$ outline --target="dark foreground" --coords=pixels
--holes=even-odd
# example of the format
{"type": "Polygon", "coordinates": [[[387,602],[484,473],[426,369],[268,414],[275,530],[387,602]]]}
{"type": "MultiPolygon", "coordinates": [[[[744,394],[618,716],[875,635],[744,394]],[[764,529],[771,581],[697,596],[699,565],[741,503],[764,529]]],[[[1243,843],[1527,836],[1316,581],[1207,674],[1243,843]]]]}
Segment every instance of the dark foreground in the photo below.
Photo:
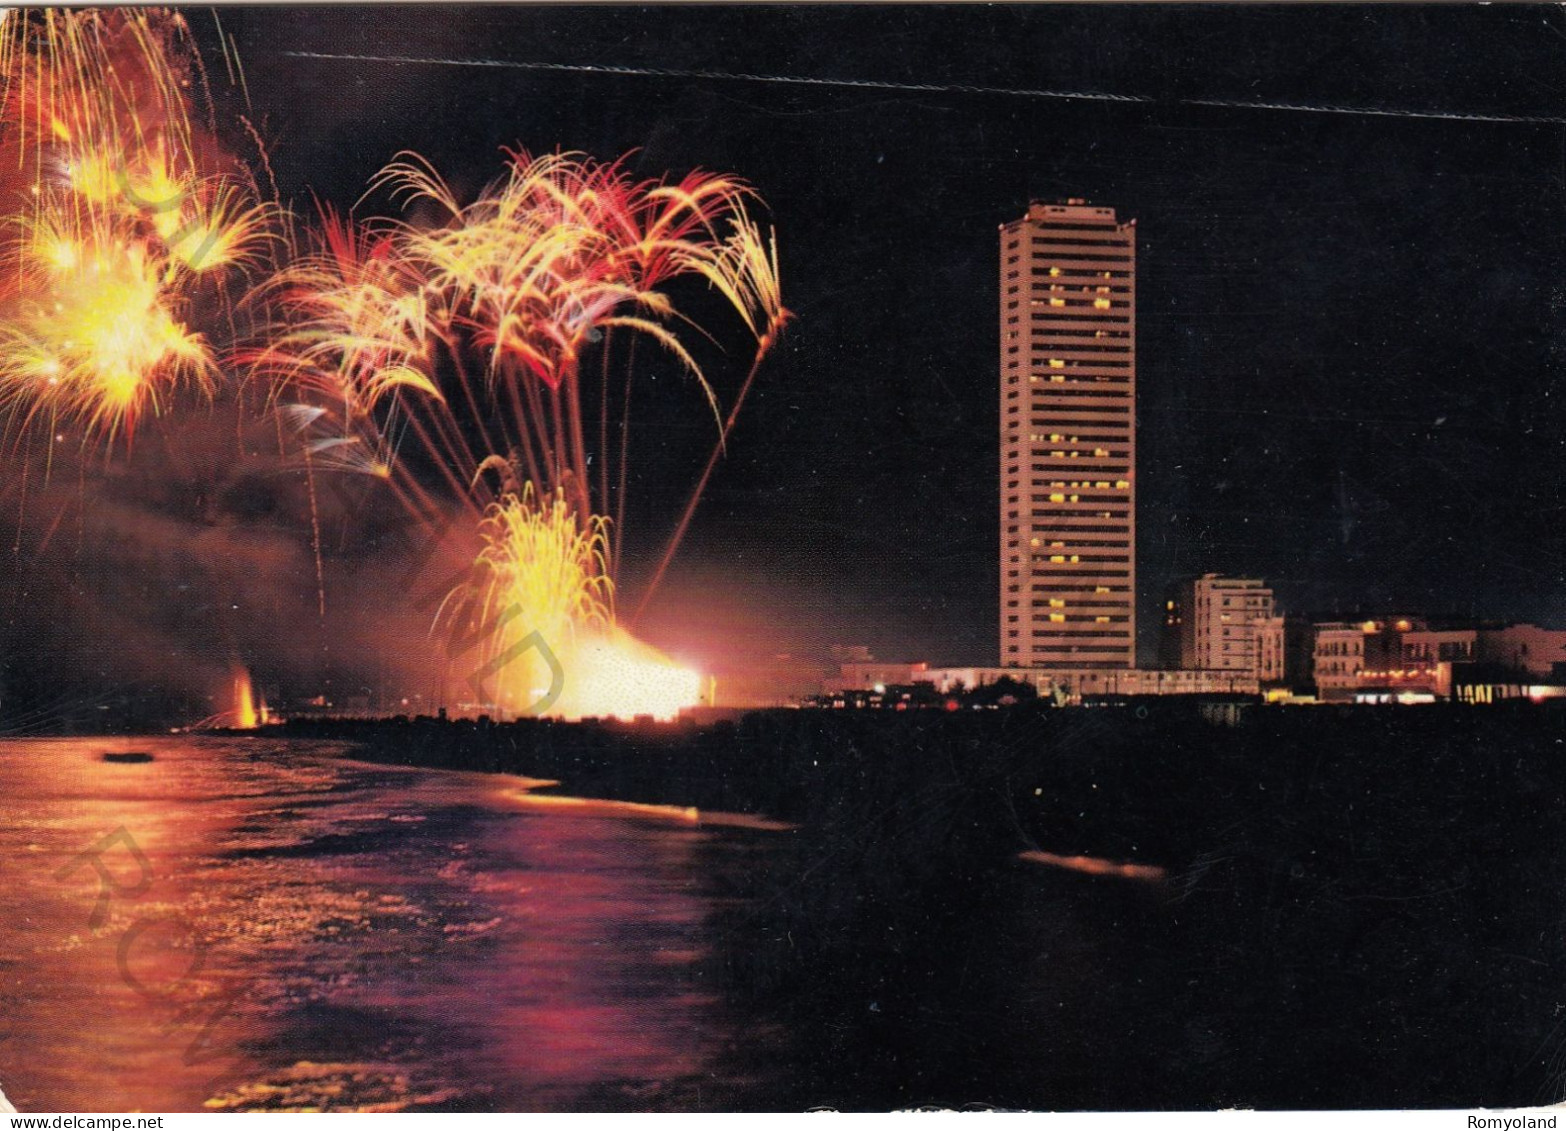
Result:
{"type": "Polygon", "coordinates": [[[709,730],[680,732],[534,723],[513,727],[378,725],[357,735],[376,759],[507,771],[560,780],[568,793],[765,814],[797,823],[789,866],[757,872],[758,893],[735,903],[722,930],[741,943],[722,956],[725,991],[788,1031],[806,1034],[786,1101],[877,1108],[926,1102],[1062,1108],[1493,1106],[1558,1102],[1566,1084],[1566,714],[1540,706],[1250,710],[1231,727],[1182,704],[1093,709],[887,714],[775,711],[709,730]],[[1017,859],[1026,850],[1160,866],[1163,881],[1099,876],[1017,859]]]}
{"type": "Polygon", "coordinates": [[[256,736],[0,742],[0,869],[8,894],[0,932],[0,1081],[23,1110],[347,1109],[510,1110],[884,1109],[924,1104],[1093,1109],[1505,1106],[1559,1101],[1566,1058],[1566,716],[1543,708],[1256,709],[1231,728],[1176,704],[1137,707],[884,715],[781,711],[706,730],[377,724],[297,726],[256,736]],[[121,889],[92,924],[101,881],[75,854],[117,828],[145,855],[148,884],[125,841],[103,851],[121,889]],[[700,807],[701,812],[541,801],[524,779],[558,779],[550,795],[700,807]],[[1095,860],[1145,869],[1094,875],[1095,860]]]}

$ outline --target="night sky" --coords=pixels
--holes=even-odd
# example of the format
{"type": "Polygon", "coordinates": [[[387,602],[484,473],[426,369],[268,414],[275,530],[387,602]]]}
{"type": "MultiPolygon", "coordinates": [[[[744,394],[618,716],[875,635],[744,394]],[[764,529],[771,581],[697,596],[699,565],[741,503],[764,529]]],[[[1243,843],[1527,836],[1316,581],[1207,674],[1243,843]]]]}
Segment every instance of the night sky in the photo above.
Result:
{"type": "MultiPolygon", "coordinates": [[[[626,153],[643,176],[710,168],[747,177],[771,206],[793,326],[761,375],[676,566],[643,627],[666,647],[817,656],[830,643],[868,643],[881,657],[995,662],[997,502],[997,227],[1037,199],[1085,198],[1139,221],[1139,571],[1142,651],[1151,660],[1163,591],[1177,577],[1208,571],[1267,577],[1288,610],[1320,615],[1370,610],[1530,619],[1566,628],[1561,482],[1566,481],[1560,347],[1566,284],[1566,148],[1566,21],[1558,8],[1530,6],[839,7],[224,9],[285,202],[308,212],[311,193],[346,206],[400,149],[418,150],[468,192],[500,172],[502,146],[626,153]],[[300,58],[295,51],[446,60],[402,63],[300,58]],[[453,59],[540,64],[569,70],[453,65],[453,59]],[[1264,108],[1262,104],[1336,107],[1353,113],[1264,108]],[[613,74],[611,67],[683,73],[613,74]]],[[[635,595],[714,439],[713,421],[671,365],[641,405],[623,585],[635,595]]],[[[713,375],[731,390],[743,372],[743,340],[729,335],[736,362],[713,375]]],[[[211,15],[192,10],[192,23],[210,37],[211,15]]]]}

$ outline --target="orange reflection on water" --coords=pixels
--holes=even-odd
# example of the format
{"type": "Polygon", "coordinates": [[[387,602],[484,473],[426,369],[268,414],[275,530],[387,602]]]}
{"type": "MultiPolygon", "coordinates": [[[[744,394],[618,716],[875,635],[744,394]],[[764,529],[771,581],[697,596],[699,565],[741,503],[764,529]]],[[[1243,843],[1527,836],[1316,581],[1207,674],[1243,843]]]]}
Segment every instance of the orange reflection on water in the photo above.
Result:
{"type": "Polygon", "coordinates": [[[12,912],[0,921],[0,954],[17,957],[21,976],[3,980],[0,1009],[6,1019],[5,1091],[21,1110],[454,1110],[688,1109],[736,1084],[719,1062],[741,1028],[707,982],[714,871],[727,837],[767,834],[698,828],[680,811],[571,804],[563,798],[518,808],[522,779],[373,766],[325,757],[323,749],[278,741],[189,737],[136,742],[154,761],[120,766],[99,760],[116,742],[68,740],[0,744],[10,818],[0,830],[12,912]],[[59,876],[77,854],[117,828],[135,839],[102,854],[121,891],[99,925],[89,926],[101,885],[91,866],[59,876]],[[214,1021],[195,1054],[192,1046],[206,1020],[214,1021]]]}

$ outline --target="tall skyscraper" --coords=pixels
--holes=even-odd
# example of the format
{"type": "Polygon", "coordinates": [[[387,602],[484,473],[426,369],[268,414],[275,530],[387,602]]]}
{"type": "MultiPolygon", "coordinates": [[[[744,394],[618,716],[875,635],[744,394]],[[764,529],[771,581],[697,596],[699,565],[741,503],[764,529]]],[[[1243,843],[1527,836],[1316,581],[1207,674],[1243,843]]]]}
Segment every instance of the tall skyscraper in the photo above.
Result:
{"type": "Polygon", "coordinates": [[[1135,220],[1120,222],[1114,211],[1072,200],[1065,204],[1032,203],[1023,218],[1001,226],[1001,416],[1001,579],[1000,661],[1003,666],[1081,667],[1136,667],[1135,455],[1135,220]]]}

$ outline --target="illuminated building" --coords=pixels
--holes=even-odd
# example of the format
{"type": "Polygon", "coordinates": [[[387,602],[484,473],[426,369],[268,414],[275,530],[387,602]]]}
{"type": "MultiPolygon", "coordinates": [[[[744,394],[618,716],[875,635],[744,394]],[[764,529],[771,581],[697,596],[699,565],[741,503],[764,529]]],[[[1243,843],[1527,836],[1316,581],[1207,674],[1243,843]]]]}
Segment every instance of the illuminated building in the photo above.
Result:
{"type": "Polygon", "coordinates": [[[844,700],[843,705],[852,705],[857,695],[860,705],[880,705],[874,697],[926,686],[943,696],[988,685],[1004,678],[1031,684],[1042,699],[1075,704],[1084,699],[1158,695],[1208,696],[1257,695],[1260,689],[1255,674],[1249,671],[1209,671],[1090,667],[1068,668],[1063,667],[1037,668],[933,667],[924,661],[898,664],[843,662],[836,676],[829,676],[822,682],[823,698],[844,700]]]}
{"type": "Polygon", "coordinates": [[[1273,591],[1260,579],[1230,578],[1210,573],[1183,583],[1176,605],[1178,613],[1175,626],[1179,640],[1179,667],[1190,670],[1248,671],[1260,675],[1260,652],[1257,623],[1274,615],[1273,591]]]}
{"type": "Polygon", "coordinates": [[[1199,671],[1096,667],[1031,669],[999,668],[931,668],[920,674],[917,679],[930,683],[944,695],[959,687],[974,688],[1007,677],[1032,684],[1041,698],[1073,703],[1086,699],[1162,695],[1210,696],[1257,695],[1259,688],[1254,673],[1237,671],[1199,671]]]}
{"type": "Polygon", "coordinates": [[[1353,701],[1362,690],[1385,681],[1403,681],[1408,677],[1403,661],[1403,635],[1425,629],[1424,623],[1403,619],[1374,619],[1357,622],[1332,622],[1316,624],[1313,657],[1313,678],[1321,701],[1353,701]]]}
{"type": "Polygon", "coordinates": [[[867,658],[862,661],[849,661],[841,663],[838,676],[826,678],[822,688],[828,694],[890,686],[908,686],[916,683],[929,681],[929,665],[925,662],[882,662],[867,658]]]}
{"type": "Polygon", "coordinates": [[[1374,702],[1412,701],[1412,695],[1486,702],[1491,697],[1541,697],[1566,666],[1566,633],[1525,624],[1500,627],[1432,627],[1412,618],[1316,625],[1313,675],[1322,700],[1374,702]]]}
{"type": "Polygon", "coordinates": [[[1493,665],[1536,676],[1551,676],[1558,664],[1566,663],[1566,632],[1546,629],[1530,625],[1512,625],[1505,627],[1410,631],[1402,637],[1402,658],[1407,666],[1428,665],[1444,661],[1493,665]]]}
{"type": "Polygon", "coordinates": [[[1303,619],[1281,613],[1255,620],[1255,636],[1257,652],[1257,678],[1263,684],[1299,686],[1309,683],[1311,676],[1313,639],[1310,625],[1303,619]]]}
{"type": "Polygon", "coordinates": [[[1000,661],[1004,667],[1127,668],[1135,667],[1135,221],[1120,222],[1114,211],[1074,200],[1064,204],[1031,203],[1025,217],[1001,226],[1000,379],[1001,476],[1000,661]]]}

